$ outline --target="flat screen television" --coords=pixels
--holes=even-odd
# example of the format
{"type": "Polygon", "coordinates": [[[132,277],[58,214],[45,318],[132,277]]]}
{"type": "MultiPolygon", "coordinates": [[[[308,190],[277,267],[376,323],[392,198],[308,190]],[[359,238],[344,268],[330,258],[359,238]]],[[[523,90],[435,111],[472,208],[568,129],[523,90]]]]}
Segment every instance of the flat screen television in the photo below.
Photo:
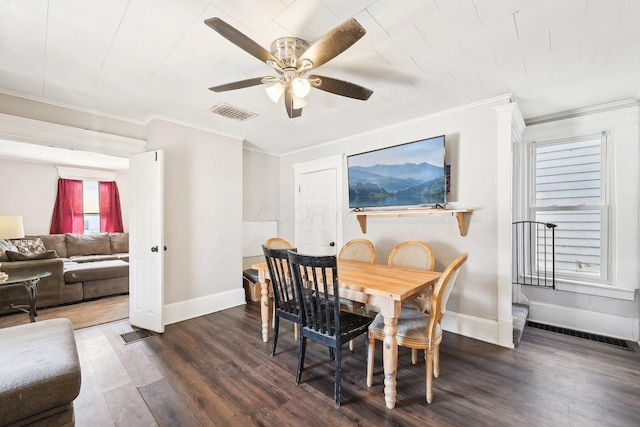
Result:
{"type": "Polygon", "coordinates": [[[414,206],[444,207],[446,199],[445,137],[443,135],[347,156],[349,205],[352,209],[405,207],[414,206]]]}

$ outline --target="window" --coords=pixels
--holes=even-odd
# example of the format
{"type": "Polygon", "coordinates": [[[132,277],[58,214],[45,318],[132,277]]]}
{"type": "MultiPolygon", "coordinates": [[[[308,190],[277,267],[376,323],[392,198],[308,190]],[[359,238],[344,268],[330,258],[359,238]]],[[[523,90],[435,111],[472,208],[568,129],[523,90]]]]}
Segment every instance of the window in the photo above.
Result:
{"type": "Polygon", "coordinates": [[[100,233],[100,216],[99,193],[98,181],[87,181],[82,181],[83,187],[82,195],[83,197],[83,212],[84,234],[95,234],[100,233]]]}
{"type": "Polygon", "coordinates": [[[529,205],[531,218],[536,221],[555,224],[556,277],[581,281],[602,283],[607,281],[607,253],[608,207],[605,182],[606,172],[606,134],[576,139],[532,144],[531,149],[531,195],[529,205]]]}
{"type": "Polygon", "coordinates": [[[85,234],[112,232],[123,232],[123,227],[121,210],[117,185],[114,181],[105,181],[83,180],[59,178],[58,183],[58,191],[51,220],[50,234],[72,233],[85,234]]]}

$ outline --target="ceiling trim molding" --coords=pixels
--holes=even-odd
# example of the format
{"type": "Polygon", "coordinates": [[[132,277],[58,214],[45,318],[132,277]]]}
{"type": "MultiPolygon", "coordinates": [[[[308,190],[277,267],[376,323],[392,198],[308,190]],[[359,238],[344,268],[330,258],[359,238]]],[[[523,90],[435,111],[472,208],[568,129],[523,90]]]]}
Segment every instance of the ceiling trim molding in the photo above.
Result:
{"type": "Polygon", "coordinates": [[[128,157],[132,155],[144,152],[146,144],[145,140],[138,139],[88,130],[47,122],[4,114],[0,114],[0,139],[69,149],[94,152],[108,155],[128,157]]]}
{"type": "Polygon", "coordinates": [[[526,125],[528,126],[546,123],[561,120],[585,116],[593,114],[607,112],[631,107],[636,108],[639,106],[638,100],[632,99],[626,99],[624,100],[598,105],[572,110],[526,119],[525,120],[526,125]]]}

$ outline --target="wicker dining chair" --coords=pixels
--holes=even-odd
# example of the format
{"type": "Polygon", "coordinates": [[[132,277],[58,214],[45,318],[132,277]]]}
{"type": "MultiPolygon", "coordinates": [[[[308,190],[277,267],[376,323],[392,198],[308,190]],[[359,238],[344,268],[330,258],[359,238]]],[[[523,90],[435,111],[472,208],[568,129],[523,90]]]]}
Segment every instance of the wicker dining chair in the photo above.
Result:
{"type": "MultiPolygon", "coordinates": [[[[426,399],[428,403],[432,403],[433,395],[432,385],[434,377],[439,378],[439,347],[442,340],[442,332],[441,321],[446,311],[446,304],[454,285],[460,268],[468,258],[468,253],[463,253],[456,258],[445,270],[434,287],[434,291],[430,298],[430,313],[426,313],[415,310],[403,308],[398,319],[396,337],[398,346],[402,346],[418,350],[424,350],[426,363],[426,399]]],[[[373,382],[373,368],[374,362],[375,340],[383,340],[385,335],[384,330],[384,317],[379,313],[369,327],[368,336],[369,341],[367,361],[367,386],[371,386],[373,382]]]]}
{"type": "Polygon", "coordinates": [[[276,237],[272,238],[270,238],[265,242],[265,246],[275,249],[290,249],[294,247],[291,243],[284,239],[276,237]]]}
{"type": "Polygon", "coordinates": [[[366,239],[353,239],[346,243],[341,249],[338,255],[338,259],[344,259],[365,262],[373,264],[375,263],[376,255],[375,248],[372,242],[366,239]]]}
{"type": "MultiPolygon", "coordinates": [[[[388,260],[388,265],[433,271],[435,267],[435,259],[432,249],[426,243],[419,241],[413,240],[403,242],[395,246],[390,253],[388,260]]],[[[405,304],[403,307],[425,312],[428,311],[428,299],[433,290],[429,289],[420,294],[417,298],[405,304]]]]}
{"type": "MultiPolygon", "coordinates": [[[[395,246],[390,253],[387,264],[396,266],[433,271],[435,267],[435,259],[432,249],[425,243],[421,241],[412,240],[403,242],[395,246]]],[[[404,304],[403,308],[411,309],[423,312],[428,312],[429,308],[429,298],[432,293],[432,289],[430,288],[420,293],[415,299],[404,304]]],[[[417,364],[417,350],[412,350],[412,363],[417,364]]]]}

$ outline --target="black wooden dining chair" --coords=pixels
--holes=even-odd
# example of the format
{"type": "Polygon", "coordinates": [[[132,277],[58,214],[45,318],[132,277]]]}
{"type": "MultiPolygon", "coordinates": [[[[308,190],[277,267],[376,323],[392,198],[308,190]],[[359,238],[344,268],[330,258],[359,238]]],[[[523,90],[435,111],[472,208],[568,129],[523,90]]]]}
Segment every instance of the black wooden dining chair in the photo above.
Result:
{"type": "Polygon", "coordinates": [[[279,319],[282,318],[291,321],[295,324],[302,325],[302,313],[300,305],[295,295],[296,289],[291,276],[291,272],[289,268],[288,251],[293,249],[277,249],[262,245],[263,251],[268,268],[272,288],[274,297],[274,310],[272,356],[275,355],[278,337],[279,327],[279,319]]]}
{"type": "Polygon", "coordinates": [[[354,338],[367,332],[371,318],[340,310],[340,298],[339,294],[337,260],[336,256],[319,256],[303,255],[289,250],[289,264],[302,308],[302,323],[301,338],[299,344],[299,357],[296,384],[300,383],[304,362],[307,338],[329,347],[335,359],[335,381],[334,398],[336,407],[340,407],[341,357],[341,346],[354,338]]]}

